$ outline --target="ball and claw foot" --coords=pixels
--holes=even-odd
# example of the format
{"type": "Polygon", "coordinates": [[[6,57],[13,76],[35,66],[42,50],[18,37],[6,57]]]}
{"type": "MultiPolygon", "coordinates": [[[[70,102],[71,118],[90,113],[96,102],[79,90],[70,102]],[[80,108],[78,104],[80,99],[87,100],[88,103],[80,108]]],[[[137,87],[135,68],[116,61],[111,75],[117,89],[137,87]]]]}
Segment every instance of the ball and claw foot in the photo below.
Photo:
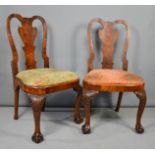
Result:
{"type": "Polygon", "coordinates": [[[34,134],[32,137],[32,141],[36,143],[39,143],[43,141],[44,139],[42,134],[34,134]]]}
{"type": "Polygon", "coordinates": [[[89,134],[91,131],[90,126],[86,125],[84,125],[83,124],[82,129],[83,134],[89,134]]]}
{"type": "Polygon", "coordinates": [[[82,123],[83,121],[84,120],[80,117],[74,117],[74,122],[78,124],[82,123]]]}
{"type": "Polygon", "coordinates": [[[137,125],[135,129],[137,133],[142,134],[144,132],[144,128],[140,125],[137,125]]]}

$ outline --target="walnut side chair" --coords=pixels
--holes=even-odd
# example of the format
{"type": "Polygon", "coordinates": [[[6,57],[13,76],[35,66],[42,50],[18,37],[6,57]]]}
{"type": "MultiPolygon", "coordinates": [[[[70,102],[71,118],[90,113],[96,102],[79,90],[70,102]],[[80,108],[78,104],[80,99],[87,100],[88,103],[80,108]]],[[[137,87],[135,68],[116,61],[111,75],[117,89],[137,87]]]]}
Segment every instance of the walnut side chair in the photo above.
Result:
{"type": "Polygon", "coordinates": [[[85,76],[83,82],[83,99],[85,110],[85,123],[82,127],[83,134],[87,134],[91,132],[90,123],[90,106],[92,101],[92,97],[99,92],[119,92],[118,100],[117,105],[115,111],[118,112],[120,108],[122,97],[124,92],[132,92],[138,97],[139,101],[136,123],[135,129],[137,133],[143,133],[144,129],[141,123],[141,118],[145,107],[146,101],[146,95],[144,85],[144,80],[140,77],[137,75],[130,72],[128,72],[128,63],[127,56],[128,42],[130,34],[129,26],[125,20],[117,20],[113,22],[108,22],[103,20],[99,18],[94,18],[89,22],[87,31],[88,41],[89,52],[88,65],[88,72],[85,76]],[[122,54],[122,69],[113,69],[113,58],[115,50],[115,45],[116,45],[119,38],[119,32],[117,28],[115,26],[118,24],[123,25],[125,29],[125,36],[122,54]],[[101,28],[99,28],[97,35],[99,38],[101,44],[102,44],[101,48],[102,54],[102,65],[101,69],[94,69],[94,59],[95,55],[93,42],[92,35],[93,24],[97,23],[101,25],[101,28]]]}
{"type": "Polygon", "coordinates": [[[43,17],[39,16],[34,16],[31,18],[22,17],[21,15],[17,14],[10,14],[7,19],[7,32],[9,41],[12,51],[13,56],[11,62],[13,82],[14,98],[14,120],[18,119],[19,94],[21,88],[28,96],[31,102],[32,106],[35,127],[34,132],[32,139],[35,143],[39,143],[44,140],[40,127],[40,118],[41,112],[45,106],[46,98],[47,94],[54,92],[68,89],[73,88],[77,92],[77,96],[75,104],[74,113],[74,121],[77,123],[81,123],[82,119],[80,115],[80,102],[82,94],[82,89],[79,84],[79,77],[76,73],[69,71],[65,71],[57,69],[49,68],[49,59],[46,52],[47,36],[47,25],[43,17]],[[18,31],[20,37],[23,43],[23,48],[25,59],[25,71],[19,71],[18,66],[19,58],[17,48],[16,48],[13,36],[11,32],[11,22],[14,18],[20,21],[21,25],[19,26],[18,31]],[[41,48],[43,62],[44,66],[43,68],[37,68],[35,56],[35,47],[34,43],[37,36],[37,28],[33,26],[33,22],[38,19],[41,23],[43,28],[42,49],[41,48]]]}

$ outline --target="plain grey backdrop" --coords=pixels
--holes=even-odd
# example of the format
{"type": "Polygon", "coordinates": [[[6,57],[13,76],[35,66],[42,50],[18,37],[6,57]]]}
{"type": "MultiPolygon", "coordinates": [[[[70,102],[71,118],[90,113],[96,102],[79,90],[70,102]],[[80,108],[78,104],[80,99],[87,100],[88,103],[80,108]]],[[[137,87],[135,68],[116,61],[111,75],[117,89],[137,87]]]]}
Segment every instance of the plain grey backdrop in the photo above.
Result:
{"type": "MultiPolygon", "coordinates": [[[[13,106],[13,98],[12,79],[10,63],[12,55],[6,32],[6,20],[8,15],[12,13],[18,13],[24,16],[30,17],[34,15],[38,15],[43,16],[48,24],[48,41],[47,48],[50,61],[50,67],[65,69],[77,72],[81,78],[81,84],[83,78],[87,71],[88,46],[87,41],[87,23],[94,17],[100,17],[105,20],[112,21],[118,19],[123,19],[127,20],[131,28],[131,38],[129,44],[128,54],[129,66],[129,71],[136,73],[144,78],[146,83],[146,88],[148,99],[147,106],[155,106],[155,15],[155,6],[0,6],[0,54],[1,52],[0,61],[0,105],[7,106],[13,106]]],[[[58,107],[63,107],[65,106],[72,107],[75,100],[76,94],[71,90],[61,92],[52,94],[49,94],[47,106],[58,107]]],[[[103,93],[98,95],[95,99],[94,107],[99,107],[116,105],[117,93],[110,94],[108,93],[103,93]]],[[[125,93],[123,99],[122,106],[138,106],[138,101],[133,93],[125,93]]],[[[23,57],[22,44],[21,40],[19,38],[15,29],[19,24],[17,21],[13,21],[13,32],[18,49],[21,57],[23,57]]],[[[20,105],[25,106],[30,105],[24,93],[20,93],[20,105]]],[[[37,60],[41,56],[40,52],[41,36],[38,36],[36,43],[37,60]]],[[[121,60],[115,59],[116,67],[121,64],[121,60]]],[[[41,27],[38,22],[36,25],[41,32],[41,27]]],[[[117,47],[118,56],[120,55],[119,44],[117,47]]],[[[20,63],[22,69],[24,62],[24,58],[20,63]]],[[[97,56],[96,63],[100,62],[100,58],[97,56]]],[[[41,62],[39,59],[39,67],[41,66],[41,62]]]]}

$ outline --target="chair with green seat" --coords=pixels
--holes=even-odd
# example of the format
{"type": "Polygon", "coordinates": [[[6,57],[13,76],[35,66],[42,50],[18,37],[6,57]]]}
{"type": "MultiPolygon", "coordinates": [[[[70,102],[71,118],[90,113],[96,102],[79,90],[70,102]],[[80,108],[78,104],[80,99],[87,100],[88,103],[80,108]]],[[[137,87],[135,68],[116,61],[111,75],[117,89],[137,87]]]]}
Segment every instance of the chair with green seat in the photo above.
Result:
{"type": "Polygon", "coordinates": [[[74,113],[74,121],[77,123],[81,123],[82,119],[80,115],[80,106],[81,94],[82,90],[79,84],[79,76],[74,72],[55,69],[49,69],[49,59],[46,52],[47,32],[47,25],[44,19],[40,16],[34,16],[31,18],[25,18],[18,14],[11,14],[7,20],[7,31],[8,37],[10,44],[12,50],[13,58],[11,62],[12,70],[13,81],[14,95],[14,119],[18,119],[19,92],[20,88],[29,96],[32,106],[35,126],[35,130],[32,139],[34,142],[39,143],[43,140],[43,136],[40,129],[40,116],[41,112],[45,105],[46,99],[46,95],[53,92],[64,90],[72,88],[77,92],[77,96],[75,104],[74,113]],[[18,66],[19,58],[17,50],[11,31],[11,22],[14,18],[18,19],[22,25],[18,29],[19,35],[24,43],[23,49],[25,57],[25,62],[26,70],[19,72],[18,66]],[[37,68],[35,57],[35,48],[34,44],[37,34],[37,28],[32,26],[34,20],[38,20],[42,23],[43,29],[42,50],[41,48],[44,68],[37,68]]]}

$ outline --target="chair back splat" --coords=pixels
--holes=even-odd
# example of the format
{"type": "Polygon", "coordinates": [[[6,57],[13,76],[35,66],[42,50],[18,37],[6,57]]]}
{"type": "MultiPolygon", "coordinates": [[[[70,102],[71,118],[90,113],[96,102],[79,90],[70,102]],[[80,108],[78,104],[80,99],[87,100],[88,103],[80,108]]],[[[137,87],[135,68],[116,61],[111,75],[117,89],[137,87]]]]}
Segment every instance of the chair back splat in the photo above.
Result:
{"type": "Polygon", "coordinates": [[[128,25],[126,21],[124,20],[117,20],[113,22],[109,22],[105,21],[100,18],[95,18],[89,22],[88,27],[87,35],[88,35],[89,56],[88,63],[88,72],[92,70],[93,68],[94,59],[95,55],[94,50],[92,38],[92,28],[94,23],[98,23],[101,25],[101,29],[99,29],[98,34],[100,40],[102,44],[102,52],[103,56],[102,63],[102,68],[112,69],[113,67],[113,63],[114,47],[119,37],[119,33],[117,29],[114,27],[116,24],[120,24],[124,25],[126,30],[126,34],[124,44],[122,55],[123,70],[127,70],[128,68],[127,53],[128,46],[129,34],[130,34],[128,25]]]}
{"type": "Polygon", "coordinates": [[[32,69],[37,68],[36,64],[35,55],[35,47],[34,43],[37,36],[37,28],[35,27],[33,27],[33,23],[35,20],[39,20],[42,24],[43,30],[42,49],[42,56],[44,64],[44,67],[48,68],[49,66],[49,59],[46,52],[47,36],[47,25],[44,19],[40,16],[34,16],[31,18],[25,18],[18,14],[12,14],[8,17],[7,22],[7,32],[8,36],[12,51],[13,56],[12,63],[12,69],[15,76],[18,72],[18,54],[13,37],[11,31],[11,22],[13,18],[15,18],[20,21],[21,25],[18,29],[19,36],[20,36],[23,43],[23,49],[25,57],[25,68],[28,69],[32,69]]]}

